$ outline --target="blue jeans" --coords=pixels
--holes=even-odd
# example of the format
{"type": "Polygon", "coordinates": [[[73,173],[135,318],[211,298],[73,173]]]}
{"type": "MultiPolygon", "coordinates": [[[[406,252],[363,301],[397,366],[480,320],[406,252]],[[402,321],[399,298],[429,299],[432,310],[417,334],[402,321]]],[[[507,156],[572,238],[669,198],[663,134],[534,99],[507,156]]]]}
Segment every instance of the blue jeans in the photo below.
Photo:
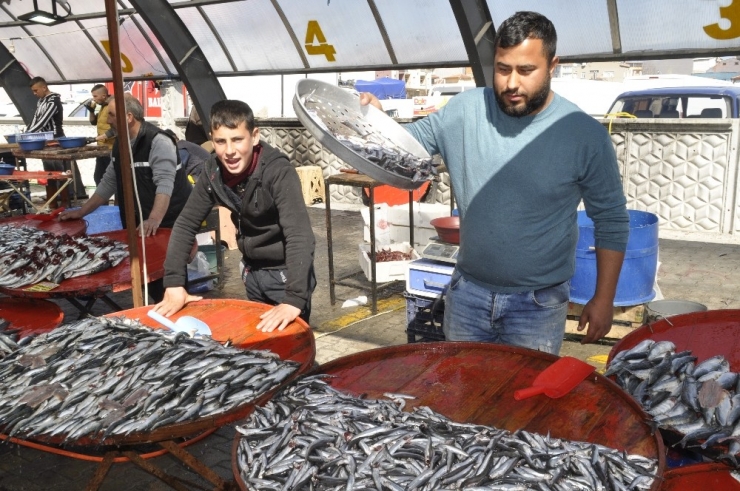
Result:
{"type": "Polygon", "coordinates": [[[563,339],[570,290],[569,281],[539,290],[517,293],[496,293],[465,279],[455,269],[445,298],[444,331],[446,339],[450,341],[466,341],[489,342],[523,347],[555,354],[559,353],[563,339]]]}

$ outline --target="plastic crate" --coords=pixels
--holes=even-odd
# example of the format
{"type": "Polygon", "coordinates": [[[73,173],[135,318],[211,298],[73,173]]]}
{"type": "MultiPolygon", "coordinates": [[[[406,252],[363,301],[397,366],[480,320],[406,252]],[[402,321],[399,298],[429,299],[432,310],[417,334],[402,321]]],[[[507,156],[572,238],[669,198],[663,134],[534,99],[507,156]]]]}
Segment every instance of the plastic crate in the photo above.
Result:
{"type": "Polygon", "coordinates": [[[404,297],[406,298],[407,328],[406,330],[408,342],[411,343],[425,341],[444,341],[445,337],[442,327],[444,315],[444,300],[437,298],[426,298],[418,296],[405,292],[404,297]]]}
{"type": "Polygon", "coordinates": [[[53,140],[54,132],[39,132],[37,133],[21,133],[19,136],[19,141],[27,141],[48,140],[53,140]]]}

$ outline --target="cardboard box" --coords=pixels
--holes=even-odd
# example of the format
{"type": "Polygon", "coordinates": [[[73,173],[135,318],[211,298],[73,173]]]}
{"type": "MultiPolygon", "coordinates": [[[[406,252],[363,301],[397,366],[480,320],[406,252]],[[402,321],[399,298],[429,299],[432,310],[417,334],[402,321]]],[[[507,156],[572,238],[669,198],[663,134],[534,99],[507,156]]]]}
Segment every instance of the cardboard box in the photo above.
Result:
{"type": "MultiPolygon", "coordinates": [[[[390,236],[390,224],[387,219],[388,207],[386,203],[375,204],[374,210],[375,230],[375,239],[376,247],[386,246],[391,243],[390,236]]],[[[370,243],[370,225],[369,227],[370,218],[369,207],[365,207],[361,209],[361,214],[363,221],[363,241],[370,243]]]]}
{"type": "MultiPolygon", "coordinates": [[[[381,283],[398,280],[405,281],[408,264],[412,261],[420,258],[417,252],[412,248],[408,242],[388,245],[376,249],[376,253],[382,250],[400,251],[406,253],[411,252],[412,256],[411,260],[400,261],[376,262],[376,272],[377,278],[376,283],[381,283]]],[[[359,259],[360,265],[367,279],[372,281],[371,273],[370,244],[363,243],[359,245],[359,259]]]]}
{"type": "MultiPolygon", "coordinates": [[[[414,226],[424,228],[434,228],[430,223],[433,219],[440,217],[451,216],[450,205],[435,203],[414,203],[413,207],[414,213],[414,226]]],[[[390,224],[395,225],[409,226],[409,212],[408,203],[388,207],[387,213],[387,219],[390,224]]]]}
{"type": "MultiPolygon", "coordinates": [[[[430,228],[414,227],[414,242],[413,246],[418,249],[421,249],[429,243],[432,237],[436,237],[438,235],[435,228],[430,228]]],[[[409,243],[409,227],[391,224],[390,231],[390,243],[392,244],[409,243]]]]}

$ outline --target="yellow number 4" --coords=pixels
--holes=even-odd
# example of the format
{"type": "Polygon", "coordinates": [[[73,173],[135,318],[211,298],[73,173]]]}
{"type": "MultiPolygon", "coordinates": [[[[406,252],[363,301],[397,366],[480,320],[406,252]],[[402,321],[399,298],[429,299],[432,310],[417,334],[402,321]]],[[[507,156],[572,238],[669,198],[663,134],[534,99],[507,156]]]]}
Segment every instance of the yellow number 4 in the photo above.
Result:
{"type": "Polygon", "coordinates": [[[719,7],[721,17],[730,21],[730,27],[727,29],[722,29],[718,23],[705,26],[703,28],[707,35],[715,39],[726,40],[740,37],[740,2],[737,0],[733,0],[731,4],[726,7],[719,7]]]}
{"type": "MultiPolygon", "coordinates": [[[[130,60],[125,54],[121,53],[121,59],[123,63],[122,72],[127,73],[133,72],[133,66],[130,60]]],[[[103,46],[109,57],[111,56],[111,49],[109,40],[100,40],[102,46],[103,46]]]]}
{"type": "Polygon", "coordinates": [[[308,23],[305,41],[305,46],[307,54],[312,55],[324,55],[329,62],[334,62],[336,50],[332,45],[327,43],[324,35],[317,21],[311,19],[308,23]]]}

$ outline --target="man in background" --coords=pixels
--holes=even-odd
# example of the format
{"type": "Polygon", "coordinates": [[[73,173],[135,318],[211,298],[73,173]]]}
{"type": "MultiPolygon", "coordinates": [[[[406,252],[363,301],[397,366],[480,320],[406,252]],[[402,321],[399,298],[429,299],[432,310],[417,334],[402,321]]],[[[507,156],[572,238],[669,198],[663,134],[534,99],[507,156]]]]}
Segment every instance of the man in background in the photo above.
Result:
{"type": "MultiPolygon", "coordinates": [[[[115,141],[115,133],[107,119],[108,113],[108,103],[113,97],[109,95],[106,85],[98,84],[91,89],[92,98],[87,101],[85,105],[89,112],[89,120],[92,125],[96,125],[98,145],[106,146],[111,150],[115,141]]],[[[94,181],[97,187],[100,182],[111,160],[110,156],[96,157],[96,164],[94,172],[94,181]]]]}
{"type": "MultiPolygon", "coordinates": [[[[26,133],[53,132],[53,138],[65,137],[63,127],[63,108],[60,95],[50,91],[46,82],[42,77],[35,77],[30,81],[30,86],[33,93],[39,99],[32,122],[26,129],[26,133]]],[[[49,160],[42,160],[44,171],[69,171],[72,166],[71,161],[49,160]]],[[[77,199],[88,199],[78,168],[75,164],[74,169],[73,184],[77,199]]],[[[47,186],[47,198],[57,191],[57,183],[51,180],[47,186]]]]}
{"type": "MultiPolygon", "coordinates": [[[[128,92],[124,96],[124,106],[119,109],[124,112],[132,151],[133,175],[138,199],[134,200],[134,221],[140,229],[140,235],[147,236],[155,235],[160,227],[171,228],[186,203],[192,188],[188,181],[176,149],[176,142],[160,128],[144,120],[144,110],[139,101],[128,92]]],[[[64,212],[59,215],[60,220],[80,219],[96,210],[100,206],[107,204],[111,196],[116,193],[123,198],[122,166],[119,146],[122,140],[118,137],[113,147],[111,163],[91,198],[79,209],[64,212]]],[[[149,283],[149,294],[155,302],[160,302],[164,294],[163,283],[161,279],[149,283]]],[[[108,105],[108,122],[116,130],[116,102],[112,99],[108,105]]],[[[120,205],[119,210],[122,225],[126,225],[125,208],[120,205]]]]}

